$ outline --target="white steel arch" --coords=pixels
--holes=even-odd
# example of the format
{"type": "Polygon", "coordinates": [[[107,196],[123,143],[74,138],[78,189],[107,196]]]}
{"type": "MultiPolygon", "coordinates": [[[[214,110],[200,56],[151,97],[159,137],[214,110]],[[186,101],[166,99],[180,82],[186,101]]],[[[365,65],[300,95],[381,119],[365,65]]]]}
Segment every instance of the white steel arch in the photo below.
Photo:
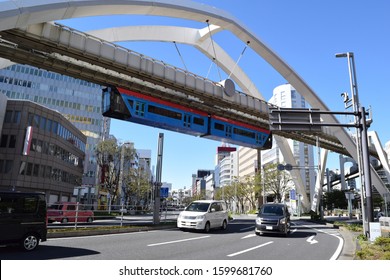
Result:
{"type": "MultiPolygon", "coordinates": [[[[218,26],[224,30],[228,30],[239,39],[244,42],[250,41],[252,49],[272,66],[277,71],[314,107],[323,110],[329,110],[325,104],[310,87],[294,70],[247,28],[241,23],[233,17],[224,11],[216,8],[193,2],[185,1],[178,3],[168,0],[110,0],[109,2],[104,0],[86,0],[82,1],[62,0],[42,0],[37,3],[32,1],[27,0],[15,1],[10,0],[8,1],[0,2],[0,30],[25,27],[32,24],[64,19],[102,15],[136,14],[141,15],[154,15],[195,20],[201,22],[208,20],[211,24],[218,26]]],[[[357,153],[355,144],[345,130],[340,127],[332,127],[331,130],[334,134],[346,148],[353,158],[357,160],[357,153]]],[[[372,167],[372,181],[379,193],[382,195],[389,192],[372,167]]],[[[332,115],[323,115],[324,122],[338,123],[337,119],[332,115]]]]}
{"type": "MultiPolygon", "coordinates": [[[[96,37],[112,42],[135,41],[149,41],[176,42],[193,46],[205,55],[212,60],[214,56],[214,51],[211,47],[211,40],[208,28],[199,29],[183,27],[165,26],[127,26],[123,27],[118,27],[89,31],[87,33],[96,37]]],[[[241,88],[245,93],[264,100],[264,98],[250,79],[240,67],[235,65],[235,61],[214,41],[214,48],[216,53],[218,64],[227,74],[231,69],[235,69],[231,77],[241,88]]],[[[309,200],[306,194],[304,179],[298,169],[290,171],[293,175],[293,179],[298,192],[302,195],[302,205],[307,208],[309,204],[309,200]]],[[[286,139],[282,137],[274,135],[276,143],[280,148],[285,160],[293,165],[297,165],[292,151],[286,139]]],[[[213,25],[210,29],[214,33],[222,29],[213,25]]]]}
{"type": "MultiPolygon", "coordinates": [[[[113,42],[136,41],[149,41],[176,42],[182,44],[190,45],[194,47],[210,59],[213,60],[214,56],[214,50],[212,49],[210,35],[207,28],[200,29],[172,26],[127,26],[123,27],[117,27],[98,30],[88,31],[86,33],[107,41],[113,42]]],[[[236,66],[236,62],[215,42],[213,44],[217,55],[216,60],[218,61],[218,65],[227,73],[234,69],[234,71],[231,75],[232,80],[234,80],[246,94],[265,100],[264,98],[251,80],[239,66],[236,66]]],[[[216,31],[221,30],[219,27],[211,26],[210,29],[216,31]]]]}

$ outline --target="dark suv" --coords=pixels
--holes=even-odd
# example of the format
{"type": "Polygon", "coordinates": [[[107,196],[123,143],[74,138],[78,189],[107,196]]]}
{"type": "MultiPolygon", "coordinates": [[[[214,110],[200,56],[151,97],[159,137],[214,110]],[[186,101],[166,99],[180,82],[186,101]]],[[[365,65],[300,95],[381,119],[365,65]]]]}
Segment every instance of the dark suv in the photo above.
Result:
{"type": "Polygon", "coordinates": [[[30,251],[36,249],[40,241],[46,241],[47,235],[47,220],[46,201],[44,193],[3,192],[0,192],[0,245],[8,245],[19,244],[23,250],[30,251]]]}
{"type": "Polygon", "coordinates": [[[290,214],[286,205],[281,203],[275,203],[271,204],[263,204],[259,210],[256,220],[255,229],[256,236],[265,233],[275,233],[282,234],[286,237],[290,231],[290,225],[291,227],[290,218],[290,214]]]}

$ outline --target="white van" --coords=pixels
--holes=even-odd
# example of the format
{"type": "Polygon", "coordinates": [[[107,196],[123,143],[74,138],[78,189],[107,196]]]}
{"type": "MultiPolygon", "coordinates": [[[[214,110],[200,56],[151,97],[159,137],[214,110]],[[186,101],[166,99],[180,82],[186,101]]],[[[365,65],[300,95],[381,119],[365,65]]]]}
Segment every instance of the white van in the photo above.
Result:
{"type": "Polygon", "coordinates": [[[209,232],[211,228],[220,228],[224,230],[227,228],[228,222],[228,213],[226,205],[224,201],[210,200],[197,200],[199,201],[194,201],[186,207],[184,211],[181,212],[177,220],[177,227],[181,229],[189,229],[204,230],[205,232],[209,232]]]}

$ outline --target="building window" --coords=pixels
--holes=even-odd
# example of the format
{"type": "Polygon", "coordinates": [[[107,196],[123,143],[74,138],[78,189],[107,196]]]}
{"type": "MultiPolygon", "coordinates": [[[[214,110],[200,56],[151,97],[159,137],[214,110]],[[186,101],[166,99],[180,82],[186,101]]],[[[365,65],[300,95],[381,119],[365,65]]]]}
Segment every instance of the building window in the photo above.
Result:
{"type": "Polygon", "coordinates": [[[0,143],[0,147],[3,148],[7,147],[8,137],[8,135],[2,135],[0,143]]]}
{"type": "Polygon", "coordinates": [[[39,173],[39,165],[38,164],[34,164],[33,169],[33,176],[38,177],[39,173]]]}
{"type": "Polygon", "coordinates": [[[15,148],[16,144],[16,135],[10,135],[9,148],[15,148]]]}
{"type": "Polygon", "coordinates": [[[13,160],[6,160],[5,163],[4,173],[10,173],[12,169],[13,165],[13,160]]]}
{"type": "Polygon", "coordinates": [[[32,163],[27,163],[27,167],[26,174],[27,176],[31,176],[32,175],[32,171],[33,165],[32,163]]]}
{"type": "Polygon", "coordinates": [[[4,119],[4,123],[11,123],[12,121],[12,111],[6,111],[5,117],[4,119]]]}

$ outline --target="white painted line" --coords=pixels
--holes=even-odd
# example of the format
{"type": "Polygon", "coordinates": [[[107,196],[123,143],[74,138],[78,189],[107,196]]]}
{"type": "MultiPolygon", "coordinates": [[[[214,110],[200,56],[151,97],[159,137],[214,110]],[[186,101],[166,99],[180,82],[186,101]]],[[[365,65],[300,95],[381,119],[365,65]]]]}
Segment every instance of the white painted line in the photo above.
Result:
{"type": "Polygon", "coordinates": [[[175,243],[177,243],[189,241],[202,239],[211,237],[209,236],[201,236],[203,237],[198,237],[194,238],[184,239],[171,241],[159,243],[156,243],[147,245],[148,247],[164,245],[175,243]]]}
{"type": "Polygon", "coordinates": [[[296,228],[292,230],[291,233],[292,234],[296,232],[298,230],[296,228]]]}
{"type": "Polygon", "coordinates": [[[263,247],[272,243],[274,242],[272,241],[265,243],[251,248],[241,251],[227,255],[229,257],[231,257],[245,253],[259,248],[262,247],[263,247]]]}
{"type": "Polygon", "coordinates": [[[250,234],[248,235],[243,237],[240,239],[244,239],[254,237],[257,235],[255,234],[250,234]]]}
{"type": "Polygon", "coordinates": [[[249,229],[253,229],[255,226],[249,226],[251,227],[241,228],[240,231],[244,231],[249,229]]]}
{"type": "Polygon", "coordinates": [[[340,242],[339,243],[338,247],[333,255],[330,259],[331,260],[337,260],[337,259],[341,253],[342,251],[342,249],[344,245],[344,239],[339,236],[335,234],[331,234],[331,236],[333,236],[339,239],[340,242]]]}

